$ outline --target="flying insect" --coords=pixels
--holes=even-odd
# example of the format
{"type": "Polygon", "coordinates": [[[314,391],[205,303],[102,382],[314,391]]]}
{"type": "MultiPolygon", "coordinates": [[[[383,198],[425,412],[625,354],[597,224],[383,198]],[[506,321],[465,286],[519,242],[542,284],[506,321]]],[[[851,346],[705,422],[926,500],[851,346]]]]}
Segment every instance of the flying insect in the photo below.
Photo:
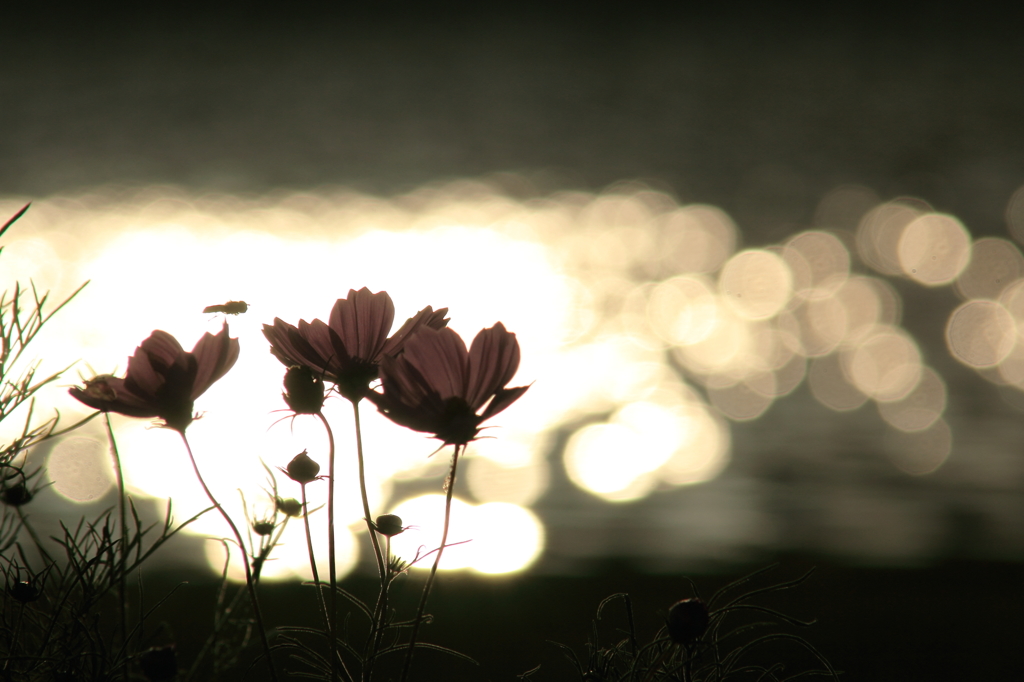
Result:
{"type": "Polygon", "coordinates": [[[205,313],[221,313],[233,315],[238,315],[246,312],[249,306],[245,301],[229,301],[223,304],[207,306],[203,311],[205,313]]]}

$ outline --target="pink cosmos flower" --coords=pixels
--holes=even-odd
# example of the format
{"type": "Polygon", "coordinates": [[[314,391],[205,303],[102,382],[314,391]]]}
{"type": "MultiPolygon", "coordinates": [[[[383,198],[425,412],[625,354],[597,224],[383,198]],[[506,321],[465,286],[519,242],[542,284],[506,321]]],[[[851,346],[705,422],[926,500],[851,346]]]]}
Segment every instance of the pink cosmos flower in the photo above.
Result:
{"type": "Polygon", "coordinates": [[[86,381],[84,387],[73,387],[68,392],[82,403],[101,411],[118,413],[133,417],[162,419],[166,427],[183,432],[192,421],[194,400],[231,369],[239,354],[239,341],[228,336],[227,323],[216,335],[207,333],[199,340],[191,352],[184,351],[176,339],[166,331],[156,330],[139,347],[129,360],[125,378],[102,375],[86,381]]]}
{"type": "Polygon", "coordinates": [[[430,433],[447,444],[464,445],[477,436],[481,423],[504,410],[525,393],[529,386],[506,388],[519,366],[520,352],[516,336],[499,323],[478,333],[468,351],[462,339],[451,329],[421,328],[409,337],[400,356],[383,358],[380,368],[383,393],[372,392],[368,396],[383,414],[396,423],[418,431],[430,433]]]}
{"type": "Polygon", "coordinates": [[[382,358],[397,356],[412,333],[420,328],[441,329],[447,325],[447,307],[435,311],[428,306],[406,321],[399,330],[389,337],[395,311],[393,302],[386,292],[372,293],[365,287],[357,291],[350,290],[346,299],[337,299],[327,324],[316,318],[310,324],[301,319],[296,327],[276,317],[272,325],[264,325],[263,333],[271,345],[271,352],[288,368],[296,365],[309,368],[315,375],[335,384],[340,394],[355,402],[368,395],[369,384],[378,377],[378,368],[382,358]]]}

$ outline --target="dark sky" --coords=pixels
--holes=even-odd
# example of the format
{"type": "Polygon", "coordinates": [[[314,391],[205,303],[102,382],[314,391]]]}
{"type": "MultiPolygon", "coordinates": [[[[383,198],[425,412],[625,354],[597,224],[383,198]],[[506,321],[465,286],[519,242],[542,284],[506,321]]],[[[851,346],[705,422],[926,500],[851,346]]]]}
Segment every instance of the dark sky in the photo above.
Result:
{"type": "Polygon", "coordinates": [[[810,221],[815,203],[838,183],[860,183],[887,197],[914,194],[963,219],[974,234],[1003,233],[1002,212],[1012,191],[1024,183],[1024,45],[1015,33],[1015,17],[953,7],[853,4],[807,13],[776,4],[752,11],[739,4],[666,13],[653,7],[594,3],[584,14],[519,5],[386,5],[368,9],[291,13],[133,10],[126,14],[34,11],[9,20],[0,57],[0,194],[38,196],[110,182],[164,182],[237,191],[343,183],[388,194],[440,179],[513,170],[530,175],[542,190],[566,187],[597,189],[621,179],[645,178],[684,200],[720,204],[762,243],[771,241],[810,221]]]}

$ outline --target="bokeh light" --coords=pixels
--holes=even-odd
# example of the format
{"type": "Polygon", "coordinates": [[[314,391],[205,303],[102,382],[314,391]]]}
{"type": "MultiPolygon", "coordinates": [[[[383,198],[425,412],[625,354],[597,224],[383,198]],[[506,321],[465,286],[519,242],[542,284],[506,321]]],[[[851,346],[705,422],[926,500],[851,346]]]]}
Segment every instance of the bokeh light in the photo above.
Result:
{"type": "MultiPolygon", "coordinates": [[[[451,324],[466,340],[499,320],[516,333],[524,354],[514,385],[532,384],[527,397],[503,413],[468,451],[457,484],[451,541],[473,540],[445,551],[444,567],[495,573],[519,570],[536,560],[544,545],[544,526],[530,510],[564,474],[572,484],[601,500],[625,505],[675,487],[699,485],[720,476],[733,458],[733,424],[761,419],[805,384],[811,397],[835,412],[850,412],[872,400],[887,434],[893,469],[915,476],[936,471],[953,453],[953,430],[946,421],[947,381],[923,363],[920,343],[902,325],[903,299],[888,279],[901,278],[901,287],[954,286],[963,303],[949,312],[945,341],[950,355],[1006,387],[1024,391],[1024,256],[1008,238],[972,238],[961,221],[911,197],[882,202],[866,187],[842,186],[821,199],[812,229],[801,229],[778,243],[740,250],[741,230],[722,209],[704,204],[679,205],[672,197],[635,183],[620,184],[603,193],[565,192],[523,200],[511,199],[486,181],[459,181],[382,199],[343,189],[271,194],[261,198],[189,193],[172,187],[101,188],[77,197],[38,201],[20,223],[2,253],[6,275],[53,290],[54,301],[90,278],[78,300],[57,316],[34,350],[55,365],[78,364],[80,375],[123,371],[134,348],[156,328],[171,332],[188,350],[204,332],[219,330],[225,316],[201,313],[210,304],[245,299],[251,309],[227,322],[243,348],[236,368],[196,402],[202,417],[188,429],[200,470],[235,519],[267,505],[268,474],[305,448],[326,469],[327,439],[315,419],[289,419],[280,396],[284,368],[269,353],[260,328],[278,316],[289,323],[327,317],[335,300],[358,287],[389,291],[397,306],[396,325],[425,305],[450,308],[451,324]]],[[[393,425],[364,405],[361,413],[371,508],[397,512],[413,527],[395,539],[395,549],[406,559],[439,543],[439,496],[396,500],[403,484],[446,474],[446,456],[432,456],[437,442],[393,425]]],[[[128,490],[135,497],[173,498],[176,517],[185,518],[209,506],[177,434],[114,416],[128,490]]],[[[69,500],[86,502],[107,495],[113,479],[99,428],[59,444],[48,456],[53,487],[69,500]]],[[[324,408],[338,443],[338,521],[346,571],[368,557],[358,557],[363,512],[358,491],[350,404],[332,397],[324,408]]],[[[309,567],[300,525],[293,520],[266,576],[303,576],[309,567]]],[[[1010,200],[1005,217],[1015,240],[1024,236],[1024,188],[1010,200]]],[[[223,538],[228,532],[219,516],[208,513],[185,532],[223,538]]],[[[52,400],[74,417],[88,412],[65,396],[66,385],[50,387],[52,400]]],[[[307,488],[312,509],[326,503],[326,484],[317,481],[307,488]]],[[[210,566],[219,571],[224,549],[215,541],[206,549],[210,566]]],[[[278,476],[282,496],[299,497],[298,486],[278,476]]],[[[13,214],[23,203],[3,199],[0,214],[13,214]]]]}

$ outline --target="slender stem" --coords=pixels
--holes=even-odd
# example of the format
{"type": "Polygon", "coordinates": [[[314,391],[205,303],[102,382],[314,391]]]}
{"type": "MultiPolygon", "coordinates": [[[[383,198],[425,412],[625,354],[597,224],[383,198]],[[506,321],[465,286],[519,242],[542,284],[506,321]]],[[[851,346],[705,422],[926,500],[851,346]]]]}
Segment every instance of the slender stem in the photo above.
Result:
{"type": "Polygon", "coordinates": [[[371,626],[371,639],[373,646],[363,671],[363,681],[368,682],[371,678],[373,665],[380,636],[382,632],[383,609],[386,602],[387,583],[386,578],[386,569],[369,505],[365,472],[365,460],[363,450],[359,409],[359,401],[352,401],[355,429],[359,482],[365,522],[371,541],[378,570],[381,587],[374,613],[374,620],[371,626]]]}
{"type": "Polygon", "coordinates": [[[231,529],[242,553],[243,563],[249,595],[268,666],[273,681],[277,682],[277,675],[271,656],[270,648],[254,584],[244,543],[237,527],[224,509],[212,494],[201,474],[184,431],[180,431],[183,442],[197,478],[212,505],[216,507],[231,529]]]}
{"type": "Polygon", "coordinates": [[[338,661],[336,633],[334,629],[337,622],[337,589],[335,529],[334,525],[335,515],[335,441],[331,427],[321,411],[315,416],[319,417],[325,428],[329,442],[328,489],[328,538],[330,602],[328,625],[329,646],[331,659],[331,680],[338,680],[338,661]]]}
{"type": "Polygon", "coordinates": [[[106,427],[118,490],[119,517],[121,541],[118,568],[119,579],[118,588],[120,608],[120,637],[122,645],[127,645],[127,628],[126,577],[124,573],[126,552],[128,547],[126,520],[126,502],[125,489],[122,468],[119,453],[111,423],[109,412],[104,413],[106,427]]]}
{"type": "Polygon", "coordinates": [[[457,444],[454,451],[447,483],[443,530],[440,545],[438,549],[422,594],[416,615],[401,677],[402,682],[407,680],[411,665],[418,633],[422,620],[427,601],[447,540],[449,530],[451,505],[456,477],[458,458],[465,444],[457,444]]]}
{"type": "MultiPolygon", "coordinates": [[[[325,623],[326,630],[332,643],[335,637],[333,620],[329,616],[326,603],[318,573],[314,553],[308,515],[308,508],[306,492],[306,484],[301,485],[303,517],[306,535],[309,558],[314,584],[318,595],[321,608],[325,623]]],[[[334,646],[332,646],[332,660],[335,655],[334,646]]],[[[332,662],[332,671],[335,667],[332,662]]]]}

